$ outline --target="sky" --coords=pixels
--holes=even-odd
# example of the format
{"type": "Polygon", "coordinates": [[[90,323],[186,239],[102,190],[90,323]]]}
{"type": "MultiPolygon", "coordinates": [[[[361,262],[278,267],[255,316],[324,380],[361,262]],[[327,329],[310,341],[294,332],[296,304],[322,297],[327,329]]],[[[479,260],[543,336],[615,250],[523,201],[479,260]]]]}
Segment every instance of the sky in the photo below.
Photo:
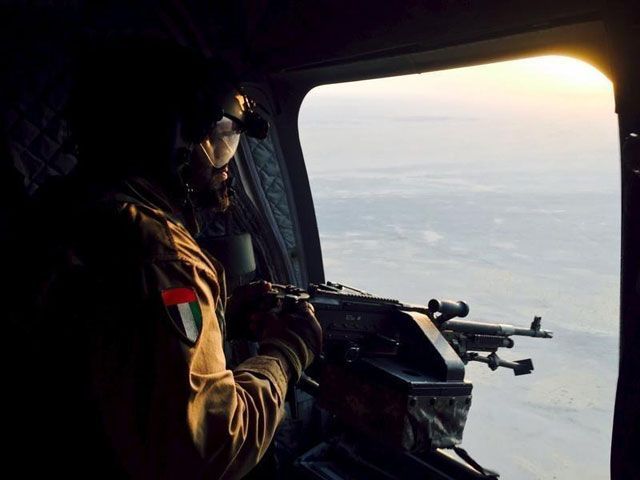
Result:
{"type": "Polygon", "coordinates": [[[478,156],[473,161],[482,161],[489,165],[532,170],[553,168],[598,170],[602,168],[603,149],[609,152],[612,142],[616,142],[617,126],[611,119],[614,115],[613,90],[611,82],[591,65],[567,57],[548,56],[398,77],[317,87],[306,96],[300,112],[300,136],[310,174],[349,169],[383,168],[389,165],[408,165],[445,162],[469,163],[471,150],[478,156]],[[359,154],[351,155],[356,144],[359,154]],[[571,136],[575,141],[566,143],[567,136],[571,136]],[[578,153],[571,145],[580,145],[578,153]]]}

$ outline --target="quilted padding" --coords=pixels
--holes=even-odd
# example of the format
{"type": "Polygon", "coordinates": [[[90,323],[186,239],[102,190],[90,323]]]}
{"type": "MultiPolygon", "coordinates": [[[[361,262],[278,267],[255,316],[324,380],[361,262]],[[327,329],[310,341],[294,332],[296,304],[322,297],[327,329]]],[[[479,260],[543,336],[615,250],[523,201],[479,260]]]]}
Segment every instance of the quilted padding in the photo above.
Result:
{"type": "Polygon", "coordinates": [[[8,64],[11,68],[11,74],[3,81],[5,100],[3,114],[3,121],[12,159],[15,167],[23,176],[26,190],[30,195],[50,176],[65,175],[76,165],[76,159],[69,145],[67,123],[64,119],[64,112],[70,89],[70,79],[67,59],[61,56],[62,50],[59,45],[41,44],[29,49],[9,53],[8,64]]]}
{"type": "MultiPolygon", "coordinates": [[[[296,238],[292,216],[286,191],[283,176],[272,139],[269,136],[266,140],[259,141],[248,137],[249,148],[263,192],[271,210],[278,230],[283,238],[286,248],[289,253],[296,251],[296,238]]],[[[296,255],[290,255],[296,277],[300,280],[300,265],[296,255]]]]}

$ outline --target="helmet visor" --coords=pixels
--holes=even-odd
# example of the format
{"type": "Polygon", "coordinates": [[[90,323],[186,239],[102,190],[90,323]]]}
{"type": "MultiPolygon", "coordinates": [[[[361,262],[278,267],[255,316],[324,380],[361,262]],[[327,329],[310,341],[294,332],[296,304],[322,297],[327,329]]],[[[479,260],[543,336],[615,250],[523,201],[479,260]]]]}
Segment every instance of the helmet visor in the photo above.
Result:
{"type": "Polygon", "coordinates": [[[233,157],[237,149],[239,142],[241,130],[240,126],[233,120],[224,116],[223,118],[216,123],[207,137],[198,146],[208,158],[213,167],[220,168],[226,166],[233,157]]]}

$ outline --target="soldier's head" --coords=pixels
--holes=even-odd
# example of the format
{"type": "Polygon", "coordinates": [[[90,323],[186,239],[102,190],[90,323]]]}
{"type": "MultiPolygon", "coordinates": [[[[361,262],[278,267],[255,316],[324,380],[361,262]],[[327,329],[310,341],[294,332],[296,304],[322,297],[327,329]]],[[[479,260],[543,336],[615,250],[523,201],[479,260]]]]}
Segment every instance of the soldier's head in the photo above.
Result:
{"type": "Polygon", "coordinates": [[[188,161],[183,162],[180,173],[182,179],[192,193],[192,200],[197,207],[221,211],[227,208],[229,200],[226,189],[228,173],[227,166],[235,154],[242,133],[252,137],[262,139],[266,137],[269,124],[256,113],[254,101],[231,84],[218,89],[214,96],[214,103],[219,106],[219,114],[203,137],[197,136],[183,152],[188,155],[188,161]]]}
{"type": "Polygon", "coordinates": [[[190,50],[164,41],[150,40],[122,40],[85,51],[79,56],[76,84],[70,104],[70,115],[72,132],[79,149],[79,164],[87,174],[106,183],[133,175],[156,179],[168,185],[193,191],[195,197],[206,203],[207,197],[205,190],[218,184],[225,166],[234,155],[242,132],[264,138],[269,125],[255,112],[253,102],[239,90],[228,68],[207,60],[190,50]]]}

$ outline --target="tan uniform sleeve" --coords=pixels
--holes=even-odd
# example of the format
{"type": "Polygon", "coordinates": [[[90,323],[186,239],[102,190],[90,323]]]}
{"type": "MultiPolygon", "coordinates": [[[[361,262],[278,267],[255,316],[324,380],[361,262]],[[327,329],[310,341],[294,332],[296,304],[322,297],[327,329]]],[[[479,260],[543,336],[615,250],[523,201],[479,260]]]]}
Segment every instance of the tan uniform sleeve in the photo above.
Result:
{"type": "MultiPolygon", "coordinates": [[[[247,473],[261,458],[271,442],[282,415],[288,379],[282,360],[271,356],[260,356],[249,359],[232,372],[226,368],[220,324],[216,316],[216,301],[219,301],[215,273],[184,261],[156,262],[149,270],[149,287],[153,287],[153,282],[157,282],[156,290],[179,287],[193,287],[196,292],[199,306],[202,311],[202,331],[194,347],[182,343],[183,358],[174,358],[176,362],[184,361],[187,370],[188,386],[182,378],[173,379],[178,383],[182,382],[187,389],[183,397],[185,404],[176,404],[178,411],[165,413],[175,414],[177,418],[185,418],[189,436],[202,461],[202,473],[207,478],[237,478],[247,473]]],[[[175,337],[173,342],[181,342],[175,337]]]]}
{"type": "Polygon", "coordinates": [[[121,462],[133,478],[239,478],[248,472],[264,454],[282,417],[288,378],[284,360],[275,356],[257,356],[243,363],[234,372],[226,368],[221,329],[215,313],[219,287],[213,270],[190,261],[177,259],[161,259],[144,266],[142,278],[148,301],[136,317],[141,321],[109,342],[110,335],[103,335],[96,374],[107,431],[111,438],[121,462]],[[161,291],[175,288],[191,288],[196,292],[198,305],[202,313],[202,329],[194,345],[180,337],[161,298],[161,291]],[[104,369],[109,363],[116,366],[115,370],[104,369]]]}

